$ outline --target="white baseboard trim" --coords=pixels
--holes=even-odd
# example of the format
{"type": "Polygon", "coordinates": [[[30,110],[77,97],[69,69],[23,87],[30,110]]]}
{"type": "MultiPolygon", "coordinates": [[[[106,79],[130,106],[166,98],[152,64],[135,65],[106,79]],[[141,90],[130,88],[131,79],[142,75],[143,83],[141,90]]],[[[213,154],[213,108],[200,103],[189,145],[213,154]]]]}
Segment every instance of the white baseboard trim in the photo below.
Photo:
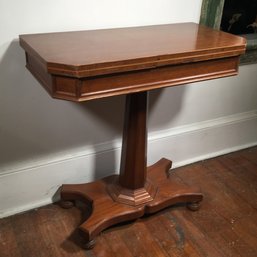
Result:
{"type": "MultiPolygon", "coordinates": [[[[121,144],[121,140],[115,140],[113,141],[104,143],[79,149],[74,149],[68,154],[62,153],[42,159],[31,162],[17,163],[12,166],[0,168],[0,218],[5,217],[22,212],[48,204],[59,198],[56,192],[62,183],[84,183],[113,173],[118,170],[121,144]]],[[[195,162],[257,145],[257,111],[255,110],[250,112],[242,113],[211,120],[196,123],[178,127],[163,131],[158,131],[149,134],[148,145],[148,164],[153,163],[162,157],[165,157],[173,160],[173,168],[189,164],[195,162]]]]}

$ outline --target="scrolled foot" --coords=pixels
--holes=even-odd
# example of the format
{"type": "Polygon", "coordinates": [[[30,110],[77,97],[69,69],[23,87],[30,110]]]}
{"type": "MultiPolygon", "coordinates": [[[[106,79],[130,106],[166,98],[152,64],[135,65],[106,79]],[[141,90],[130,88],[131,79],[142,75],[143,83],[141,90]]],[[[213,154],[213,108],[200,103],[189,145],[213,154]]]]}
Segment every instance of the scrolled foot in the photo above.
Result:
{"type": "Polygon", "coordinates": [[[59,203],[59,204],[62,208],[67,209],[72,208],[74,206],[74,202],[72,201],[65,200],[61,200],[59,203]]]}
{"type": "Polygon", "coordinates": [[[84,244],[83,247],[84,248],[87,250],[89,250],[93,248],[94,248],[96,242],[94,238],[93,240],[91,240],[84,244]]]}
{"type": "Polygon", "coordinates": [[[196,202],[187,203],[187,208],[192,211],[196,211],[199,210],[200,206],[200,201],[196,202]]]}

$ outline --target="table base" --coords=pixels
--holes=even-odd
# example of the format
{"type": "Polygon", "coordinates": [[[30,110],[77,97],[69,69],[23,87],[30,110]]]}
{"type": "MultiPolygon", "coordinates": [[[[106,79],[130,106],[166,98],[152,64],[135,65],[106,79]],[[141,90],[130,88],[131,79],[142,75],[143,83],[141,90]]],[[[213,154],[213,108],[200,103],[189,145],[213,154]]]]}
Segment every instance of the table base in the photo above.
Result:
{"type": "Polygon", "coordinates": [[[163,158],[153,165],[147,168],[147,179],[156,189],[153,199],[141,204],[134,206],[122,203],[111,196],[109,188],[117,182],[118,175],[113,175],[91,183],[71,185],[63,185],[61,189],[61,201],[83,200],[90,207],[91,213],[90,217],[82,224],[79,227],[83,233],[87,242],[86,248],[89,248],[93,247],[95,239],[100,232],[109,227],[116,224],[127,221],[134,220],[141,217],[145,214],[151,214],[178,203],[186,203],[190,210],[196,210],[199,208],[199,204],[203,197],[202,194],[198,188],[181,185],[174,182],[169,178],[169,171],[171,167],[171,161],[163,158]]]}

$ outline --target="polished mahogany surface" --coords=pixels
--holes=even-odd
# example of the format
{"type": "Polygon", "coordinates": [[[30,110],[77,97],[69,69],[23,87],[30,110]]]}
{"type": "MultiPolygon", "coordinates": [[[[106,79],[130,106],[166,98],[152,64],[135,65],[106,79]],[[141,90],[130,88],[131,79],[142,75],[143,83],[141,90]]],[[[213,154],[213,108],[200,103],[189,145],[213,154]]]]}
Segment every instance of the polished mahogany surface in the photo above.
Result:
{"type": "Polygon", "coordinates": [[[26,51],[31,52],[41,59],[50,73],[79,77],[107,74],[115,72],[128,71],[149,68],[171,64],[175,64],[210,59],[225,56],[234,56],[243,53],[245,46],[245,40],[241,38],[192,23],[184,23],[180,24],[160,25],[141,27],[112,29],[70,32],[24,35],[20,36],[20,41],[22,46],[26,51]]]}
{"type": "Polygon", "coordinates": [[[27,67],[53,98],[75,101],[82,101],[161,88],[228,76],[237,74],[239,55],[243,53],[245,48],[245,39],[240,37],[212,29],[192,23],[161,25],[141,27],[85,31],[24,35],[20,35],[20,44],[25,50],[27,67]]]}
{"type": "Polygon", "coordinates": [[[191,23],[180,24],[88,31],[53,33],[20,36],[20,44],[25,49],[27,67],[49,93],[53,97],[65,100],[82,101],[117,95],[126,94],[126,103],[123,134],[120,175],[109,176],[100,180],[90,183],[74,185],[63,185],[61,189],[61,198],[65,207],[70,207],[73,200],[83,200],[91,211],[91,216],[79,226],[86,240],[86,248],[93,247],[95,239],[99,233],[110,226],[122,222],[139,218],[145,214],[153,213],[172,205],[185,202],[190,210],[198,210],[203,196],[199,188],[179,184],[169,179],[169,172],[172,162],[164,158],[147,168],[147,114],[148,90],[234,75],[238,73],[239,58],[245,49],[245,39],[191,23]]]}

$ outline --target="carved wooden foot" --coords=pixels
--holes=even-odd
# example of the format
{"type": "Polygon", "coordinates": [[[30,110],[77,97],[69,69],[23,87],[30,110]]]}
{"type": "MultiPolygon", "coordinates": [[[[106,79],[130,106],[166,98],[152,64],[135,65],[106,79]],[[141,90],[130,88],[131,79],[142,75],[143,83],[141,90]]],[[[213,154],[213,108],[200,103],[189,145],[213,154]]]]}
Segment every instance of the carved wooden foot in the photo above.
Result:
{"type": "Polygon", "coordinates": [[[95,245],[96,241],[94,240],[90,240],[92,241],[88,241],[85,245],[84,243],[84,247],[87,251],[88,250],[92,249],[95,245]]]}
{"type": "MultiPolygon", "coordinates": [[[[112,197],[112,193],[107,193],[114,187],[110,186],[117,183],[117,175],[107,177],[101,180],[86,184],[68,185],[63,185],[61,189],[61,198],[64,200],[78,199],[86,202],[91,207],[92,211],[91,215],[84,223],[79,226],[80,230],[84,232],[85,238],[87,242],[87,248],[92,248],[94,245],[94,240],[99,233],[110,226],[123,222],[139,218],[146,214],[154,213],[162,209],[177,203],[187,203],[189,208],[196,208],[196,206],[202,199],[202,195],[199,189],[176,184],[169,179],[167,174],[172,162],[166,159],[161,159],[161,160],[147,169],[148,181],[153,184],[156,189],[156,193],[154,195],[154,199],[150,201],[146,197],[146,202],[135,205],[121,203],[119,199],[112,197]]],[[[129,197],[131,198],[131,193],[129,193],[129,197]]],[[[135,193],[135,198],[138,196],[135,193]]]]}
{"type": "Polygon", "coordinates": [[[74,202],[72,201],[65,200],[61,200],[59,203],[60,206],[65,209],[69,209],[73,207],[74,206],[74,202]]]}
{"type": "Polygon", "coordinates": [[[192,211],[196,211],[199,210],[200,206],[200,203],[202,202],[190,202],[192,203],[187,203],[187,208],[192,211]]]}

